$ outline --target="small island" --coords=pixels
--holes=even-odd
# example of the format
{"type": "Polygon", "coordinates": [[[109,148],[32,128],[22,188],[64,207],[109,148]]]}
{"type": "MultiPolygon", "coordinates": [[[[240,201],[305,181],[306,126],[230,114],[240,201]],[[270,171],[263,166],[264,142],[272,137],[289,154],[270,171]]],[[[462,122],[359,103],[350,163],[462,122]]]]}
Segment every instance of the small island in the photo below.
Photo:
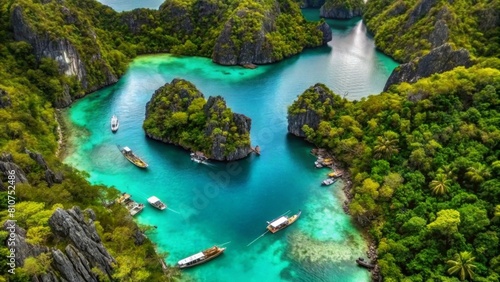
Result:
{"type": "Polygon", "coordinates": [[[143,125],[146,135],[150,138],[167,143],[181,146],[188,150],[201,152],[210,159],[221,161],[232,161],[244,158],[252,152],[250,136],[251,119],[241,114],[233,113],[221,96],[210,97],[206,101],[203,95],[191,82],[181,79],[175,79],[170,83],[168,83],[156,90],[151,99],[146,106],[146,118],[143,125]]]}

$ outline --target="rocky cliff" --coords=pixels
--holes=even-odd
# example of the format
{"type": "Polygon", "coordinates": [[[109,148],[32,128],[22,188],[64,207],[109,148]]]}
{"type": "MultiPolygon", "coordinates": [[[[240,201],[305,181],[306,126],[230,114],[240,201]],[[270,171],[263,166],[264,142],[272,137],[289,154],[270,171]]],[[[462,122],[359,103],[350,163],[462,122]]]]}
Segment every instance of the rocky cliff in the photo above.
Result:
{"type": "Polygon", "coordinates": [[[190,82],[180,79],[174,79],[171,83],[167,83],[156,91],[146,106],[146,118],[143,126],[148,137],[167,143],[179,145],[186,149],[194,151],[201,151],[209,158],[221,161],[231,161],[246,157],[251,151],[249,134],[251,126],[251,119],[241,114],[234,113],[227,107],[223,98],[219,96],[211,97],[206,101],[202,93],[190,82]]]}
{"type": "Polygon", "coordinates": [[[309,88],[303,93],[299,97],[288,109],[288,132],[300,137],[307,137],[304,127],[306,124],[309,128],[317,130],[321,120],[325,120],[330,115],[340,102],[340,97],[332,92],[324,85],[319,83],[309,88]]]}
{"type": "Polygon", "coordinates": [[[320,8],[325,2],[325,0],[299,0],[298,2],[301,8],[320,8]]]}
{"type": "Polygon", "coordinates": [[[415,83],[419,78],[428,77],[436,73],[440,73],[454,69],[456,67],[461,66],[470,67],[472,63],[468,50],[462,49],[454,51],[449,43],[434,49],[426,55],[411,62],[401,65],[394,70],[388,79],[384,88],[385,92],[391,85],[403,82],[415,83]]]}
{"type": "Polygon", "coordinates": [[[34,245],[27,242],[27,232],[12,221],[5,222],[3,229],[16,234],[15,238],[16,254],[15,260],[18,267],[22,267],[28,257],[38,257],[43,254],[49,259],[50,265],[44,265],[45,269],[44,274],[39,274],[33,277],[34,281],[55,282],[64,281],[87,282],[102,281],[97,275],[94,268],[98,269],[107,276],[111,278],[114,263],[116,263],[115,259],[110,255],[103,245],[94,225],[95,215],[91,209],[85,211],[89,219],[85,220],[84,213],[77,206],[71,209],[65,210],[58,208],[50,218],[49,225],[56,237],[54,239],[59,242],[58,247],[49,247],[38,245],[34,245]]]}
{"type": "Polygon", "coordinates": [[[338,19],[348,19],[362,15],[364,4],[364,0],[326,0],[325,4],[321,6],[320,11],[320,16],[325,18],[338,19]]]}
{"type": "Polygon", "coordinates": [[[222,30],[216,40],[212,56],[214,62],[224,65],[266,64],[275,62],[298,53],[307,47],[315,47],[323,45],[331,39],[331,30],[326,23],[307,23],[303,17],[295,2],[285,0],[283,1],[266,1],[260,6],[253,4],[240,4],[224,24],[222,30]]]}
{"type": "Polygon", "coordinates": [[[472,56],[500,56],[500,42],[491,39],[500,37],[500,29],[498,24],[500,20],[500,6],[499,1],[479,0],[472,4],[465,0],[446,1],[430,0],[397,1],[371,0],[366,2],[363,18],[369,30],[375,34],[375,40],[377,47],[400,62],[407,62],[423,56],[432,50],[446,43],[452,44],[456,50],[463,48],[469,51],[472,56]]]}
{"type": "Polygon", "coordinates": [[[94,27],[88,19],[82,16],[82,12],[66,6],[64,1],[57,3],[49,1],[44,4],[28,4],[21,2],[14,4],[11,17],[14,40],[19,41],[27,41],[33,48],[33,52],[38,62],[43,58],[49,58],[56,61],[61,75],[74,78],[79,86],[75,87],[68,83],[64,84],[62,93],[56,93],[54,104],[58,107],[67,107],[73,99],[117,81],[117,76],[121,74],[118,70],[111,67],[112,63],[103,55],[105,44],[100,40],[94,27]],[[54,29],[55,25],[60,30],[54,29]],[[49,14],[47,10],[53,10],[49,14]]]}

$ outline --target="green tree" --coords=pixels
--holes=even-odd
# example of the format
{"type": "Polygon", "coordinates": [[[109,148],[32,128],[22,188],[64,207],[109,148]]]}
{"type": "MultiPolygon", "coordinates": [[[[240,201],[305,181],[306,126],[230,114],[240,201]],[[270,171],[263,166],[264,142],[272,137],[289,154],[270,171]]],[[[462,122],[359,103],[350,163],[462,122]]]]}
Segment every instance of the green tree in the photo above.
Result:
{"type": "Polygon", "coordinates": [[[441,195],[446,194],[452,182],[450,179],[448,179],[447,175],[443,173],[438,173],[435,178],[435,179],[430,182],[429,186],[431,190],[434,194],[441,195]]]}
{"type": "Polygon", "coordinates": [[[474,278],[474,270],[477,266],[473,263],[475,259],[470,252],[464,251],[465,252],[456,253],[452,259],[447,261],[447,264],[450,266],[447,271],[449,275],[457,274],[462,282],[469,277],[472,281],[474,278]]]}
{"type": "Polygon", "coordinates": [[[483,164],[477,163],[467,169],[466,176],[473,182],[477,183],[481,183],[491,176],[489,168],[485,165],[483,164]]]}
{"type": "Polygon", "coordinates": [[[383,136],[378,136],[374,147],[374,152],[375,152],[374,156],[375,158],[379,158],[383,157],[390,158],[399,152],[399,148],[398,146],[399,142],[398,138],[398,134],[392,131],[386,131],[383,136]]]}

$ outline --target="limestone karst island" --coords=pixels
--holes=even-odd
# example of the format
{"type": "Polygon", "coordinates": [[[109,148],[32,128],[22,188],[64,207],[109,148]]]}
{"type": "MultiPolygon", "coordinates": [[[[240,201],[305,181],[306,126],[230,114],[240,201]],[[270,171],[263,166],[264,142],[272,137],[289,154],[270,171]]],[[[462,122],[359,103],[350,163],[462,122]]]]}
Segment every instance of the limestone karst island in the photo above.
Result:
{"type": "Polygon", "coordinates": [[[171,281],[243,282],[320,281],[366,282],[371,281],[467,281],[492,282],[500,279],[500,0],[427,0],[285,0],[0,0],[0,281],[24,282],[171,281]]]}

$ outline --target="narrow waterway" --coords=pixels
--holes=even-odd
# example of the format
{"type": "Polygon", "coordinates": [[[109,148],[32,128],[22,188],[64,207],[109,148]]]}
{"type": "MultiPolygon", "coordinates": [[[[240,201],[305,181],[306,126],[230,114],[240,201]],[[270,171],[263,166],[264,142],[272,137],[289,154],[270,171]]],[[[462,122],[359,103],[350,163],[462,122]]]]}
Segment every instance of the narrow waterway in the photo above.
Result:
{"type": "MultiPolygon", "coordinates": [[[[185,257],[216,244],[228,242],[226,252],[216,260],[183,272],[199,281],[368,281],[369,276],[366,270],[356,267],[354,259],[366,253],[366,243],[342,209],[343,196],[341,182],[328,187],[319,185],[329,170],[314,168],[310,144],[287,134],[286,110],[288,105],[308,87],[318,82],[324,83],[335,92],[356,100],[380,92],[396,63],[376,50],[360,19],[348,21],[330,21],[334,35],[333,40],[325,47],[310,50],[283,62],[250,70],[239,67],[224,67],[213,64],[209,59],[194,57],[174,57],[167,54],[138,57],[117,84],[92,94],[74,104],[66,114],[74,125],[69,143],[73,147],[65,162],[88,172],[90,181],[117,187],[121,191],[130,193],[134,199],[145,204],[148,197],[155,195],[168,204],[170,210],[160,211],[148,206],[136,218],[142,224],[149,224],[159,227],[148,235],[158,246],[159,250],[169,252],[167,262],[173,264],[185,257]],[[175,78],[184,78],[194,83],[206,96],[222,94],[233,111],[247,115],[252,119],[251,143],[261,146],[262,153],[260,157],[253,155],[239,162],[200,164],[192,162],[186,150],[147,139],[142,129],[146,105],[155,89],[175,78]],[[303,214],[295,224],[276,234],[266,234],[249,246],[252,241],[266,231],[266,222],[288,211],[295,214],[300,208],[303,214]],[[148,170],[142,170],[130,164],[120,153],[116,146],[128,146],[149,163],[148,170]],[[120,118],[120,130],[114,135],[109,128],[109,120],[114,113],[120,118]]],[[[308,18],[317,17],[318,10],[308,10],[304,12],[308,18]]]]}

